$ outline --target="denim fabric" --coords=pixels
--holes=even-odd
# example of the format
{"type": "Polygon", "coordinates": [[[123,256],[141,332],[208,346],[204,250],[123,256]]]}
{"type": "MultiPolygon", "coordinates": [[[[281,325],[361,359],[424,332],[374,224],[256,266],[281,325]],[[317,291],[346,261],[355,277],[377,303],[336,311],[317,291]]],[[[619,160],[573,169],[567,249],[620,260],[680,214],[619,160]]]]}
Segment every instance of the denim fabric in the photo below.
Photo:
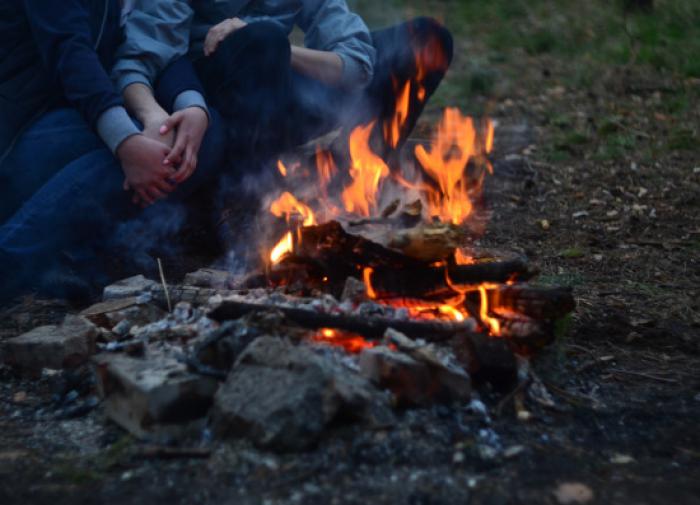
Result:
{"type": "Polygon", "coordinates": [[[116,233],[125,235],[124,227],[130,223],[142,233],[155,237],[163,236],[157,228],[170,221],[174,205],[179,204],[198,187],[214,178],[223,166],[222,159],[224,134],[218,114],[212,109],[211,122],[198,156],[198,167],[193,176],[180,186],[166,199],[143,211],[131,203],[131,195],[122,189],[124,176],[119,163],[74,109],[59,109],[46,115],[26,131],[9,157],[0,167],[0,173],[18,193],[3,201],[4,213],[16,211],[0,225],[0,276],[7,286],[30,284],[45,270],[53,265],[59,257],[66,255],[91,261],[86,251],[105,250],[114,242],[116,233]]]}

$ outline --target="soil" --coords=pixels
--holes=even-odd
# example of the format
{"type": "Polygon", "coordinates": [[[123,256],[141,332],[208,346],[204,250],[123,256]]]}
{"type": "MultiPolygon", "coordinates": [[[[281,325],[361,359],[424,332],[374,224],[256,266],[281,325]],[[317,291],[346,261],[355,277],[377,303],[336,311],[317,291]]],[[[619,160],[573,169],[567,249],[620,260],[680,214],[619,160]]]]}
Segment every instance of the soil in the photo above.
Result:
{"type": "MultiPolygon", "coordinates": [[[[698,102],[674,116],[664,107],[670,96],[685,93],[692,98],[700,95],[700,80],[653,73],[634,67],[612,67],[589,88],[567,85],[567,61],[545,54],[531,55],[509,70],[521,73],[519,84],[501,91],[495,106],[491,97],[472,98],[488,107],[499,124],[496,137],[495,176],[489,180],[486,197],[493,218],[479,245],[526,253],[543,271],[540,283],[574,286],[578,308],[557,342],[534,359],[533,366],[555,402],[549,406],[544,398],[527,397],[530,420],[517,418],[509,393],[482,387],[480,394],[490,413],[487,418],[473,405],[407,410],[393,428],[374,432],[354,426],[337,426],[316,448],[305,453],[283,454],[259,451],[245,441],[214,445],[207,459],[147,459],[142,444],[105,420],[99,408],[74,418],[59,404],[67,391],[77,388],[82,399],[90,393],[89,372],[23,380],[0,368],[0,503],[249,503],[502,504],[531,503],[682,504],[700,501],[700,294],[700,165],[696,144],[670,140],[679,129],[698,133],[698,102]]],[[[0,320],[0,339],[59,319],[71,308],[60,302],[29,299],[4,311],[0,320]]],[[[430,108],[415,135],[423,137],[439,109],[430,108]]],[[[477,42],[458,39],[457,52],[474,52],[477,42]]],[[[468,70],[459,58],[450,77],[455,82],[468,70]]]]}

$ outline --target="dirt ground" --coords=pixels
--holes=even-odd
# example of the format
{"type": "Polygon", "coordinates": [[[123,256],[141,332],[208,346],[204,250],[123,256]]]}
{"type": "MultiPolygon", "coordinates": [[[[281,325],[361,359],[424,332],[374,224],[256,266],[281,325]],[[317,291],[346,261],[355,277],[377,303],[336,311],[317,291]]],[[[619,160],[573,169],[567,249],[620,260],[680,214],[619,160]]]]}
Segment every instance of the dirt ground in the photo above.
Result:
{"type": "MultiPolygon", "coordinates": [[[[209,459],[148,459],[140,443],[105,421],[99,408],[84,415],[61,406],[66,391],[77,388],[81,398],[89,393],[90,382],[79,374],[25,381],[0,368],[0,503],[247,503],[506,504],[528,503],[683,504],[700,502],[700,250],[700,65],[697,50],[700,9],[691,2],[656,2],[656,14],[623,14],[619,4],[596,1],[566,8],[559,2],[414,2],[378,13],[359,1],[374,26],[394,16],[427,13],[446,19],[456,36],[456,59],[447,80],[415,134],[422,138],[442,105],[455,105],[470,113],[487,113],[497,121],[495,173],[485,192],[493,217],[480,245],[525,253],[542,269],[540,283],[574,286],[578,308],[557,342],[536,358],[533,366],[554,399],[554,407],[528,399],[532,420],[518,420],[505,392],[482,390],[489,417],[463,405],[406,411],[398,424],[389,430],[369,431],[353,426],[339,426],[313,450],[303,454],[277,454],[257,450],[244,441],[218,445],[209,459]],[[496,456],[483,448],[501,447],[496,456]]],[[[60,318],[70,308],[57,301],[29,300],[3,311],[0,339],[60,318]]]]}

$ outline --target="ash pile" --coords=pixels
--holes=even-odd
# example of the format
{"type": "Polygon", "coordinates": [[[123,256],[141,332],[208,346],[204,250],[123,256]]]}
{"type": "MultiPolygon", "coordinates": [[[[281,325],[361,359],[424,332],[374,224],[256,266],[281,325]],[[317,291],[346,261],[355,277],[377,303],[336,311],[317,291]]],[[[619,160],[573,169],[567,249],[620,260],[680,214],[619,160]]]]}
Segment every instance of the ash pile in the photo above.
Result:
{"type": "MultiPolygon", "coordinates": [[[[372,429],[390,427],[404,410],[442,404],[459,408],[477,399],[480,386],[499,383],[511,389],[527,379],[527,359],[553,339],[553,322],[573,309],[573,299],[569,290],[505,286],[523,293],[500,298],[509,301],[511,320],[517,308],[529,324],[510,325],[510,330],[497,338],[480,316],[463,318],[415,317],[412,307],[383,303],[368,293],[368,283],[348,276],[340,295],[304,286],[249,287],[251,276],[241,278],[222,271],[206,269],[187,275],[182,284],[171,286],[136,275],[104,289],[103,301],[74,316],[68,316],[61,325],[40,327],[4,342],[3,361],[24,375],[37,376],[49,369],[71,369],[89,364],[94,372],[98,401],[91,398],[80,409],[101,408],[107,418],[141,439],[170,444],[202,439],[204,433],[209,439],[246,438],[262,448],[280,451],[306,450],[323,436],[348,423],[358,423],[372,429]]],[[[492,273],[505,263],[489,262],[492,273]]]]}

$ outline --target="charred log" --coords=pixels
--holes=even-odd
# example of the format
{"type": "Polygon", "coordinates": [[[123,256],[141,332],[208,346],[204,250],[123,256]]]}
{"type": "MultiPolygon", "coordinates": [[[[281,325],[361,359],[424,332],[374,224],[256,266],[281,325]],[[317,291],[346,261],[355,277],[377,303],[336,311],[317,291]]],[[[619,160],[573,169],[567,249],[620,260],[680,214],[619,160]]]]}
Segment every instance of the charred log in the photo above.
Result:
{"type": "Polygon", "coordinates": [[[510,286],[501,286],[488,290],[489,304],[493,311],[505,310],[524,315],[539,320],[557,319],[564,316],[574,310],[575,306],[572,289],[563,287],[549,288],[535,287],[523,285],[512,285],[510,286]]]}
{"type": "Polygon", "coordinates": [[[224,300],[219,306],[211,311],[208,316],[217,321],[224,321],[238,319],[248,314],[256,312],[280,312],[290,321],[304,328],[313,329],[330,328],[359,334],[366,338],[380,340],[388,328],[392,328],[412,338],[421,338],[427,341],[439,342],[448,340],[458,333],[471,333],[475,330],[473,322],[417,321],[398,320],[385,318],[321,313],[305,309],[296,308],[265,304],[255,304],[230,300],[224,300]]]}

